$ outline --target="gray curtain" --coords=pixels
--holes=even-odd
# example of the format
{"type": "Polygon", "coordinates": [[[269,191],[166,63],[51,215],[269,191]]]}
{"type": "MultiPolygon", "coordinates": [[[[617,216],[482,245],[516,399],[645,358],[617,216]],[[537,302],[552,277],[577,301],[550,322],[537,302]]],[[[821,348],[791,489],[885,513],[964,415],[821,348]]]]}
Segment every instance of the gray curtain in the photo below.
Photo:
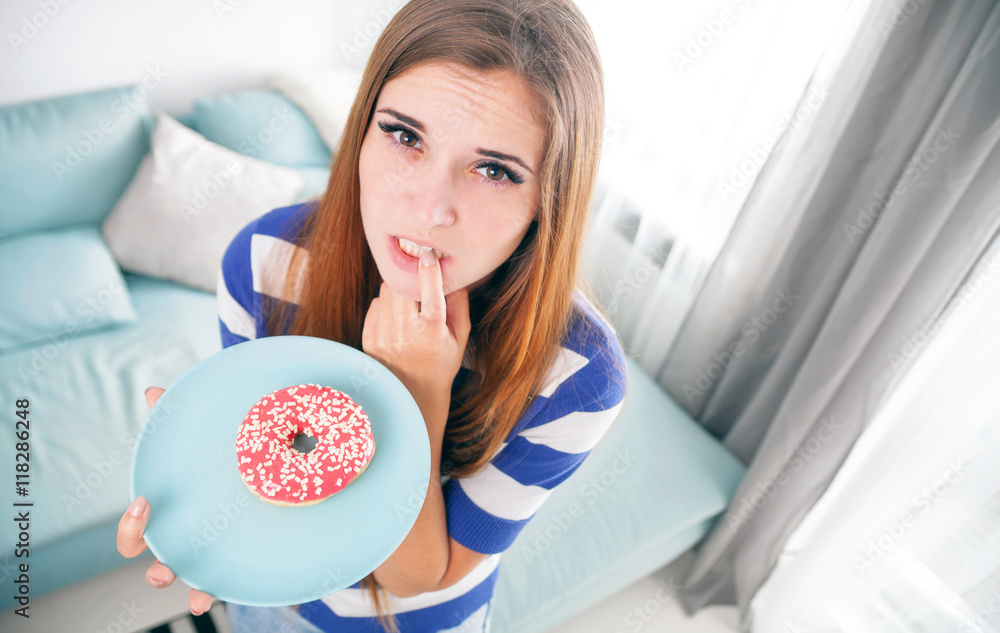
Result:
{"type": "MultiPolygon", "coordinates": [[[[746,631],[748,603],[770,572],[787,538],[827,487],[871,417],[934,331],[943,312],[997,233],[1000,217],[1000,12],[994,0],[854,1],[804,93],[803,102],[818,89],[827,96],[800,125],[788,127],[757,179],[720,254],[712,264],[654,375],[672,396],[749,466],[728,510],[701,545],[679,598],[688,614],[708,604],[737,604],[746,631]]],[[[652,318],[647,328],[663,327],[652,318]]]]}

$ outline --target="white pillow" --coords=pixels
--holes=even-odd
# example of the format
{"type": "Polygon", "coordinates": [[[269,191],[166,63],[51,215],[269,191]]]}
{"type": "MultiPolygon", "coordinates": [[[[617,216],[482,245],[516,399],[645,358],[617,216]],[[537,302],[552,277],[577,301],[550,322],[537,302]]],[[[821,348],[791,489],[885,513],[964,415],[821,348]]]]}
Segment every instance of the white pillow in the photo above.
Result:
{"type": "Polygon", "coordinates": [[[304,176],[297,170],[276,165],[237,153],[210,141],[156,109],[150,152],[145,156],[129,186],[103,224],[103,237],[122,268],[148,275],[164,278],[214,293],[223,254],[233,238],[247,223],[273,209],[292,204],[305,183],[304,176]]]}
{"type": "Polygon", "coordinates": [[[264,77],[262,84],[266,87],[279,91],[301,108],[310,119],[331,152],[335,152],[346,124],[347,118],[359,87],[362,76],[361,72],[350,68],[338,67],[329,68],[303,68],[288,70],[264,77]]]}

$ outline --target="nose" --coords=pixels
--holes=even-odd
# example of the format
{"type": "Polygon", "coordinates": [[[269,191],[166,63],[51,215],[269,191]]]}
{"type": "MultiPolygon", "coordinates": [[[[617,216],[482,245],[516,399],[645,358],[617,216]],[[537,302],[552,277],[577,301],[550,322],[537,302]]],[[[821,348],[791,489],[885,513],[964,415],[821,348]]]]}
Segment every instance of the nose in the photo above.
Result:
{"type": "Polygon", "coordinates": [[[451,176],[442,165],[425,171],[417,184],[415,194],[412,199],[411,215],[416,223],[423,228],[431,228],[435,226],[449,226],[454,223],[456,217],[453,193],[453,184],[451,176]]]}

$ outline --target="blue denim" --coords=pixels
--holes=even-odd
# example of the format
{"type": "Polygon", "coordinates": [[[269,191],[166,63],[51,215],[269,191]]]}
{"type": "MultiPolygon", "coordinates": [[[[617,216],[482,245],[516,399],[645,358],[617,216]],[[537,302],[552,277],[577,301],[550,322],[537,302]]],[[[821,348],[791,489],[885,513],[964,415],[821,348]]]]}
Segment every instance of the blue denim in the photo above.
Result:
{"type": "MultiPolygon", "coordinates": [[[[226,602],[226,610],[233,633],[323,633],[322,631],[306,620],[290,607],[255,607],[226,602]]],[[[466,621],[455,627],[440,631],[440,633],[489,633],[493,600],[492,598],[488,603],[471,615],[466,621]]]]}

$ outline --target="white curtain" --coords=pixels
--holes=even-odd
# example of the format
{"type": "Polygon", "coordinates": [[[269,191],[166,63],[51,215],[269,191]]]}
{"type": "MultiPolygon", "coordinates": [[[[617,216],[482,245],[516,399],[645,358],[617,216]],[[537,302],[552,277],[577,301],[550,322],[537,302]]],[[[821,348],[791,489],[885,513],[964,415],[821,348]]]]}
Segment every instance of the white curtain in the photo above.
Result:
{"type": "Polygon", "coordinates": [[[857,442],[831,485],[787,541],[774,570],[751,604],[752,631],[807,631],[811,633],[950,633],[1000,633],[1000,369],[1000,244],[995,243],[950,303],[946,316],[926,325],[928,332],[918,332],[893,361],[906,374],[857,442]]]}
{"type": "MultiPolygon", "coordinates": [[[[677,597],[688,614],[710,604],[738,604],[741,630],[748,631],[751,601],[773,570],[788,539],[834,479],[854,445],[901,380],[909,364],[889,361],[924,345],[936,332],[917,329],[924,321],[935,322],[1000,232],[1000,63],[1000,1],[900,0],[857,0],[851,6],[802,93],[799,105],[807,111],[800,127],[787,128],[753,182],[737,218],[689,308],[677,302],[658,302],[661,278],[650,264],[639,284],[614,287],[628,295],[617,310],[624,337],[665,390],[749,467],[724,518],[696,549],[696,559],[677,597]],[[810,102],[812,87],[828,94],[816,108],[810,102]],[[656,357],[667,343],[669,348],[661,368],[656,357]],[[672,320],[684,312],[680,327],[672,320]]],[[[877,607],[887,619],[906,620],[912,607],[927,604],[893,592],[899,587],[888,582],[877,607]]],[[[789,583],[798,592],[835,571],[823,567],[817,574],[799,573],[789,583]]],[[[779,618],[753,630],[770,631],[796,630],[793,618],[779,618]]],[[[876,569],[872,578],[833,586],[853,590],[880,577],[876,569]]],[[[594,238],[612,242],[614,231],[603,230],[594,238]]],[[[856,613],[845,608],[830,614],[844,619],[856,613]]],[[[830,591],[820,591],[816,602],[834,600],[830,591]]],[[[643,218],[632,243],[642,243],[643,218]]],[[[913,627],[913,631],[939,631],[933,625],[913,627]]],[[[980,597],[961,593],[972,605],[980,597]]],[[[778,591],[775,599],[795,605],[778,591]]],[[[926,457],[917,463],[941,466],[926,457]]]]}
{"type": "Polygon", "coordinates": [[[768,155],[785,129],[802,125],[825,97],[822,93],[800,102],[808,80],[845,11],[848,0],[803,3],[790,0],[727,0],[708,3],[644,0],[577,0],[597,38],[605,71],[607,111],[600,177],[605,186],[592,222],[588,278],[617,325],[623,344],[649,372],[655,373],[669,349],[671,341],[768,155]]]}

